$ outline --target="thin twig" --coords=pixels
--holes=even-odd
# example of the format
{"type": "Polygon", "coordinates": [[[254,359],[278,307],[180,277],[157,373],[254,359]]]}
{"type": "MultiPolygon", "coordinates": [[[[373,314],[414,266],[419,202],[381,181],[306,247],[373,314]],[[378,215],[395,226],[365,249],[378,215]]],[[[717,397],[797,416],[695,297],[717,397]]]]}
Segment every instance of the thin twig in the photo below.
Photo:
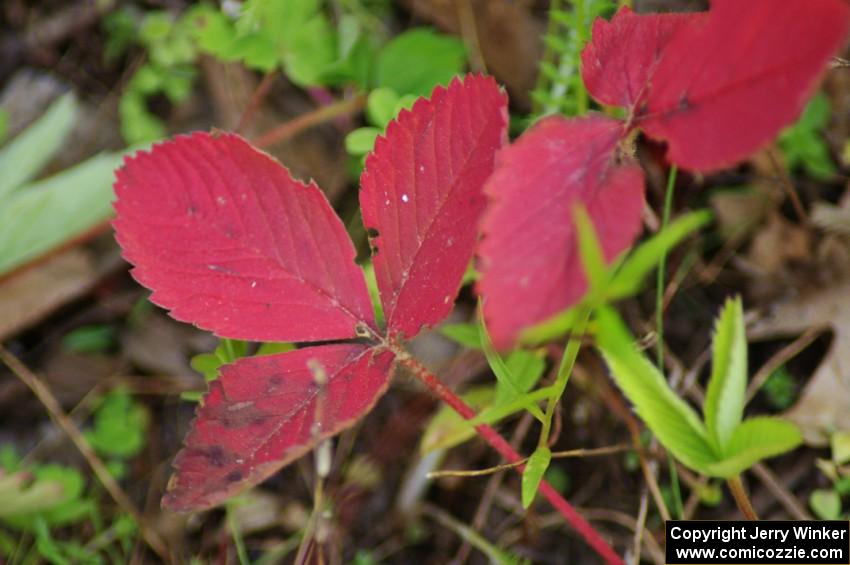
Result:
{"type": "Polygon", "coordinates": [[[822,328],[811,328],[804,333],[792,342],[780,350],[761,366],[752,379],[747,389],[746,400],[748,403],[752,399],[767,380],[776,370],[811,344],[822,332],[822,328]]]}
{"type": "Polygon", "coordinates": [[[813,520],[814,518],[782,484],[777,479],[777,478],[767,466],[762,463],[756,463],[751,469],[756,476],[765,486],[779,501],[792,517],[797,520],[813,520]]]}
{"type": "Polygon", "coordinates": [[[118,484],[88,442],[77,426],[65,412],[56,398],[46,385],[20,361],[0,344],[0,360],[32,391],[48,412],[51,418],[68,436],[86,460],[105,489],[122,510],[133,517],[138,524],[143,537],[152,550],[164,561],[169,561],[169,551],[163,539],[147,522],[128,496],[118,484]]]}
{"type": "Polygon", "coordinates": [[[645,484],[641,494],[638,516],[634,527],[633,550],[632,563],[636,565],[640,564],[643,543],[643,537],[645,530],[645,524],[648,511],[648,505],[649,493],[645,484]]]}
{"type": "Polygon", "coordinates": [[[273,84],[276,74],[276,70],[271,70],[265,74],[262,80],[253,93],[240,119],[235,128],[236,133],[241,133],[251,121],[259,108],[261,104],[268,94],[273,84]]]}
{"type": "Polygon", "coordinates": [[[271,146],[286,140],[300,133],[305,130],[338,117],[353,113],[362,109],[366,103],[366,95],[357,95],[316,109],[284,123],[257,137],[253,142],[257,147],[264,148],[271,146]]]}

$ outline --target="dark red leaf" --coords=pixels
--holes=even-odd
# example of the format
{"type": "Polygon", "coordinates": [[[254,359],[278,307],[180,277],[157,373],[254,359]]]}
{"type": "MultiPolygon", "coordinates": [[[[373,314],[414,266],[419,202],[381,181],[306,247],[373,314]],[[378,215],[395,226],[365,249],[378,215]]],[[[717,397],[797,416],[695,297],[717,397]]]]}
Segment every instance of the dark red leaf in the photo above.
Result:
{"type": "Polygon", "coordinates": [[[512,346],[523,328],[542,322],[581,299],[586,289],[586,281],[577,248],[572,209],[578,202],[585,206],[594,223],[606,258],[610,261],[630,245],[640,231],[643,202],[643,175],[639,166],[630,159],[618,164],[617,147],[625,125],[621,122],[601,116],[573,119],[553,116],[542,120],[500,154],[496,170],[484,189],[492,201],[483,221],[484,238],[480,247],[481,278],[478,289],[484,300],[485,319],[494,344],[502,349],[512,346]]]}
{"type": "Polygon", "coordinates": [[[668,141],[668,157],[673,162],[693,170],[708,171],[728,166],[746,157],[775,136],[782,127],[794,121],[817,84],[829,60],[845,42],[850,26],[850,3],[844,0],[713,0],[705,24],[675,35],[668,45],[653,76],[646,113],[636,116],[647,135],[668,141]]]}
{"type": "Polygon", "coordinates": [[[609,22],[601,18],[594,21],[591,41],[582,53],[582,77],[588,91],[599,103],[632,109],[645,98],[652,74],[666,46],[675,33],[682,28],[698,25],[705,19],[705,13],[670,14],[654,14],[638,15],[627,7],[622,7],[609,22]]]}
{"type": "Polygon", "coordinates": [[[172,316],[229,338],[278,341],[309,341],[356,337],[358,326],[374,326],[373,312],[362,272],[355,262],[355,250],[342,224],[316,184],[305,185],[292,179],[287,170],[271,157],[253,148],[239,136],[198,133],[166,142],[126,160],[117,177],[114,227],[126,259],[135,265],[134,277],[154,292],[150,300],[170,310],[172,316]]]}
{"type": "Polygon", "coordinates": [[[462,81],[455,79],[447,89],[438,86],[429,100],[419,100],[410,111],[403,111],[397,120],[389,124],[385,137],[378,138],[374,151],[367,159],[361,182],[360,200],[364,222],[371,239],[376,275],[389,331],[412,337],[424,326],[438,324],[449,312],[474,251],[479,220],[485,204],[482,186],[493,170],[495,153],[506,141],[507,99],[492,78],[470,75],[462,81]]]}
{"type": "Polygon", "coordinates": [[[199,510],[213,506],[268,477],[285,465],[308,452],[322,439],[330,437],[351,426],[372,407],[388,386],[393,355],[388,350],[375,350],[359,344],[342,344],[310,347],[280,354],[242,359],[224,368],[220,378],[212,382],[186,440],[185,447],[175,459],[176,472],[169,484],[162,506],[177,511],[199,510]],[[327,383],[321,387],[316,381],[317,369],[324,374],[327,383]]]}

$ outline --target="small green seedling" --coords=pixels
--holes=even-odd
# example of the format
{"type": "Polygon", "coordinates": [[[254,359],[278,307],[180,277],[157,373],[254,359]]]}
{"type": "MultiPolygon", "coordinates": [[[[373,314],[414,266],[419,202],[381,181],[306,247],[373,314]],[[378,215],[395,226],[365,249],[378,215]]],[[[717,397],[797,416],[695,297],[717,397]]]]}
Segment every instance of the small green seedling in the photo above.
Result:
{"type": "Polygon", "coordinates": [[[741,299],[735,298],[727,301],[716,324],[713,345],[713,365],[704,403],[702,418],[670,387],[663,375],[634,345],[634,340],[622,320],[612,308],[604,307],[597,311],[597,345],[606,360],[619,387],[634,405],[638,414],[665,447],[684,465],[707,476],[731,479],[760,460],[792,450],[802,442],[801,434],[795,425],[779,418],[762,416],[744,420],[747,372],[747,351],[741,299]]]}

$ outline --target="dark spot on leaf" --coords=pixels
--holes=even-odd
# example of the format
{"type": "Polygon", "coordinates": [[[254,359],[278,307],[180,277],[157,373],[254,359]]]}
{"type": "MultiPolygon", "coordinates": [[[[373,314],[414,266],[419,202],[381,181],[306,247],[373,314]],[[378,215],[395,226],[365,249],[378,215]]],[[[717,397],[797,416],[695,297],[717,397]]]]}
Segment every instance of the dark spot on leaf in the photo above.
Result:
{"type": "Polygon", "coordinates": [[[225,465],[227,457],[222,447],[216,445],[206,447],[204,448],[198,448],[198,452],[205,458],[215,467],[222,467],[225,465]]]}
{"type": "Polygon", "coordinates": [[[242,480],[243,476],[242,471],[236,470],[227,474],[225,478],[226,482],[236,482],[242,480]]]}
{"type": "Polygon", "coordinates": [[[375,228],[371,227],[367,227],[366,230],[367,235],[370,239],[379,237],[379,231],[375,228]]]}
{"type": "Polygon", "coordinates": [[[186,212],[188,216],[192,217],[196,215],[197,213],[197,208],[193,205],[195,204],[190,204],[187,208],[186,212]]]}
{"type": "Polygon", "coordinates": [[[686,92],[681,95],[678,106],[680,111],[686,111],[692,108],[692,106],[689,100],[687,93],[686,92]]]}
{"type": "Polygon", "coordinates": [[[270,384],[276,387],[280,385],[282,382],[282,378],[276,375],[269,378],[269,380],[270,384]]]}

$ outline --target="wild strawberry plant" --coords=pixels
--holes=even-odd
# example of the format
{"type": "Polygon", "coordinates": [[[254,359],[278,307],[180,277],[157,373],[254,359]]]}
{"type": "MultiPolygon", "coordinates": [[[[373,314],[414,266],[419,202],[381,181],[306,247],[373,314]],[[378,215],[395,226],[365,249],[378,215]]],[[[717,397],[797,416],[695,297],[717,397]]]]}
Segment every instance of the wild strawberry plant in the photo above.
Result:
{"type": "MultiPolygon", "coordinates": [[[[443,320],[450,311],[476,246],[477,226],[486,204],[482,186],[494,168],[496,151],[506,142],[507,98],[491,78],[470,76],[435,89],[430,99],[421,99],[387,126],[386,135],[378,138],[361,177],[360,201],[386,325],[377,324],[362,270],[355,262],[355,250],[342,224],[317,186],[295,181],[284,167],[236,135],[197,133],[158,145],[127,160],[117,176],[115,233],[137,281],[154,290],[150,300],[170,310],[171,315],[227,338],[257,341],[326,342],[282,353],[241,359],[223,367],[200,405],[162,503],[166,508],[185,511],[211,507],[263,479],[363,417],[387,389],[394,364],[403,363],[468,420],[476,414],[403,350],[400,342],[443,320]]],[[[543,483],[542,492],[610,563],[620,559],[554,489],[543,483]]],[[[491,427],[479,424],[477,431],[511,462],[521,459],[491,427]]]]}

